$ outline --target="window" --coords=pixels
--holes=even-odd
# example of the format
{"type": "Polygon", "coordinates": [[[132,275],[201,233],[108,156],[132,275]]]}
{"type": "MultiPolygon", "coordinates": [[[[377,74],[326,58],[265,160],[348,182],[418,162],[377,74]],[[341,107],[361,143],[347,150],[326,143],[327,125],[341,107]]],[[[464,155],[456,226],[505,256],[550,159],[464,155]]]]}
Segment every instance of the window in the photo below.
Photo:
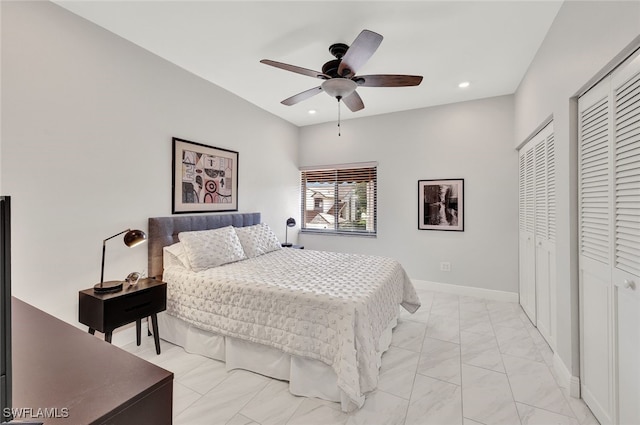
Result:
{"type": "Polygon", "coordinates": [[[302,232],[309,232],[369,235],[376,235],[377,198],[377,163],[365,163],[361,164],[350,164],[321,167],[305,167],[301,169],[301,194],[302,232]]]}

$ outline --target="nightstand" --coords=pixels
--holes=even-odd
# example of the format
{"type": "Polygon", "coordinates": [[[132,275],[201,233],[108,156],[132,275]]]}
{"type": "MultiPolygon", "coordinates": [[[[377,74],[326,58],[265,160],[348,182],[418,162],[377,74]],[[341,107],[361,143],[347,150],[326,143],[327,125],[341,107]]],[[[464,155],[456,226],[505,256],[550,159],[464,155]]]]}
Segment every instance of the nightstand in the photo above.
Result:
{"type": "Polygon", "coordinates": [[[79,321],[89,327],[89,333],[94,334],[96,330],[105,333],[105,341],[111,343],[112,331],[119,327],[136,321],[136,341],[139,346],[141,342],[141,320],[146,317],[151,317],[156,353],[160,355],[160,349],[157,319],[157,313],[166,310],[166,293],[167,287],[166,283],[155,279],[140,279],[136,285],[126,286],[119,292],[109,293],[95,293],[93,288],[79,291],[79,321]]]}
{"type": "Polygon", "coordinates": [[[304,249],[304,246],[302,245],[284,245],[283,243],[282,247],[285,248],[300,249],[304,249]]]}

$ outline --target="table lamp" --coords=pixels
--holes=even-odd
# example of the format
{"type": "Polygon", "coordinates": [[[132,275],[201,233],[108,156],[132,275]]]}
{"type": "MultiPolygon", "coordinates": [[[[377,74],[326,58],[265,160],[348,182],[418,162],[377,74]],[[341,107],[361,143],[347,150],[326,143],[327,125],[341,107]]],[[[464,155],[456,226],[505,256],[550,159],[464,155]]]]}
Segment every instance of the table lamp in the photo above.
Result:
{"type": "Polygon", "coordinates": [[[292,243],[288,243],[288,228],[290,227],[294,227],[296,224],[296,222],[294,218],[291,217],[287,219],[286,223],[285,243],[282,244],[283,247],[291,247],[292,245],[292,243]]]}
{"type": "Polygon", "coordinates": [[[124,233],[125,233],[124,240],[125,245],[129,247],[133,247],[146,241],[147,235],[142,230],[135,230],[127,229],[103,240],[102,255],[101,274],[100,283],[94,285],[94,292],[99,293],[103,293],[116,292],[121,290],[123,286],[123,281],[110,281],[104,282],[104,270],[106,246],[106,242],[111,239],[124,233]]]}

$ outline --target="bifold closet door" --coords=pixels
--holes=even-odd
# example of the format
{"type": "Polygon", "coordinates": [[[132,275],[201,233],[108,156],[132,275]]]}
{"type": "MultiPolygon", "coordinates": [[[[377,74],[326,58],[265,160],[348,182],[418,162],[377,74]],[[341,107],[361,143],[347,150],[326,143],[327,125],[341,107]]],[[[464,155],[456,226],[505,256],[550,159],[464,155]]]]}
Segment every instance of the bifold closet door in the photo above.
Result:
{"type": "Polygon", "coordinates": [[[616,331],[615,336],[616,346],[614,351],[616,360],[617,424],[640,424],[640,217],[640,55],[612,75],[614,124],[613,178],[614,196],[613,214],[614,230],[612,291],[613,291],[616,331]]]}
{"type": "Polygon", "coordinates": [[[619,67],[609,76],[579,99],[579,183],[580,285],[581,389],[583,398],[601,424],[640,424],[640,162],[640,53],[619,67]]]}
{"type": "Polygon", "coordinates": [[[536,304],[536,325],[539,331],[553,350],[555,350],[556,292],[555,201],[555,150],[553,128],[552,122],[540,132],[540,136],[534,147],[536,168],[535,187],[535,282],[536,304]]]}
{"type": "Polygon", "coordinates": [[[520,304],[527,315],[553,349],[555,349],[555,316],[556,296],[555,277],[556,273],[555,250],[556,197],[555,182],[555,151],[553,125],[551,121],[521,148],[519,154],[519,254],[520,304]]]}
{"type": "Polygon", "coordinates": [[[610,176],[611,122],[610,79],[606,79],[593,88],[579,99],[579,281],[581,368],[581,395],[602,425],[613,423],[613,370],[614,364],[612,352],[613,336],[611,274],[611,205],[613,201],[610,176]]]}
{"type": "Polygon", "coordinates": [[[535,153],[532,144],[528,143],[520,150],[519,157],[519,303],[534,325],[536,325],[536,319],[535,248],[535,153]]]}

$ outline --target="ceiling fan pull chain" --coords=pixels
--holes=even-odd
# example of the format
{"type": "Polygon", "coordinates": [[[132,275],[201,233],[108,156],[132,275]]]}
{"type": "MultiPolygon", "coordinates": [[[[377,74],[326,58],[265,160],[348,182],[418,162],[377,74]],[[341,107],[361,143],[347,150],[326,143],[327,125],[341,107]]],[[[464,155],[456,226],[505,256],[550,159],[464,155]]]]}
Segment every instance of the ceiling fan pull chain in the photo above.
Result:
{"type": "Polygon", "coordinates": [[[338,134],[339,138],[341,135],[341,131],[340,127],[341,121],[341,117],[340,110],[341,112],[340,103],[340,99],[338,96],[338,134]]]}

